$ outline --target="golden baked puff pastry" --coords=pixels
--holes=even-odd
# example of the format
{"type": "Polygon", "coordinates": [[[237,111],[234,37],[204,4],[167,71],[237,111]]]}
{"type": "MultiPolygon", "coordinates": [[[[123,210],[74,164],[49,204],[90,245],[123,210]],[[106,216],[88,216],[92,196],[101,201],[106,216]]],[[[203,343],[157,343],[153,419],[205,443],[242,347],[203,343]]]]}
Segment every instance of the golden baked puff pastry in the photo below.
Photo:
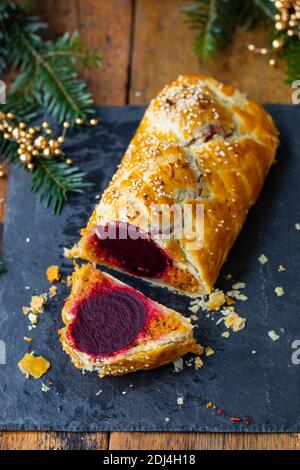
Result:
{"type": "Polygon", "coordinates": [[[278,132],[270,116],[260,105],[249,100],[236,89],[222,84],[209,77],[184,75],[163,89],[151,102],[111,182],[93,213],[79,243],[79,257],[109,266],[169,287],[190,296],[211,292],[221,267],[242,227],[249,209],[256,201],[274,157],[278,143],[278,132]],[[190,234],[183,231],[182,237],[164,237],[163,230],[149,231],[149,222],[154,206],[169,208],[190,208],[191,222],[190,234]],[[111,229],[115,231],[115,237],[105,236],[111,229]],[[138,232],[142,236],[135,238],[130,236],[131,232],[138,232]],[[191,232],[195,243],[191,243],[191,232]]]}
{"type": "Polygon", "coordinates": [[[63,320],[66,326],[60,330],[60,337],[64,349],[70,356],[75,366],[88,371],[98,371],[100,377],[107,375],[122,375],[142,369],[147,370],[166,364],[189,352],[200,354],[202,350],[193,337],[191,321],[179,313],[151,300],[138,291],[121,282],[109,275],[98,270],[91,264],[76,268],[72,276],[72,289],[63,309],[62,314],[63,320]]]}

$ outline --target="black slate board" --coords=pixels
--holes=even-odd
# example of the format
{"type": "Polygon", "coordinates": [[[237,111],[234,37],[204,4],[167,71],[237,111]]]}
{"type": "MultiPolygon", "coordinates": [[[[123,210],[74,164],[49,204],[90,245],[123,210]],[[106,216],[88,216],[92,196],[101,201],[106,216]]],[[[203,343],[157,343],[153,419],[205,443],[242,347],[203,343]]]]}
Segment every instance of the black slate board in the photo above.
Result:
{"type": "MultiPolygon", "coordinates": [[[[22,305],[28,305],[32,294],[46,291],[48,286],[44,273],[49,264],[58,263],[65,273],[72,271],[69,263],[62,258],[62,246],[71,246],[78,238],[79,230],[86,222],[96,201],[94,197],[106,187],[124,150],[132,136],[145,109],[139,107],[99,108],[102,125],[74,136],[66,148],[67,153],[84,167],[97,186],[87,190],[83,196],[74,195],[59,217],[53,215],[41,205],[29,190],[30,178],[22,169],[14,168],[10,178],[8,206],[4,235],[4,260],[8,273],[0,275],[0,340],[6,343],[6,365],[0,365],[0,428],[79,431],[164,431],[262,431],[267,432],[300,431],[300,366],[292,365],[292,342],[300,337],[300,252],[299,248],[300,232],[295,229],[295,223],[300,222],[299,206],[300,194],[300,107],[267,105],[280,130],[282,144],[278,153],[278,162],[272,169],[258,203],[250,212],[248,219],[223,271],[246,283],[247,302],[237,302],[237,311],[248,319],[246,329],[236,334],[232,333],[228,339],[221,337],[224,327],[216,325],[217,313],[214,321],[201,314],[197,336],[203,345],[212,345],[215,355],[205,359],[205,365],[200,371],[188,366],[181,373],[174,373],[172,365],[152,371],[138,373],[118,378],[99,379],[96,374],[82,374],[72,366],[66,354],[62,351],[56,332],[62,325],[60,312],[67,289],[62,287],[60,295],[51,301],[37,328],[31,332],[27,332],[28,320],[21,312],[22,305]],[[52,368],[45,379],[38,380],[25,380],[17,368],[17,363],[29,346],[22,340],[25,335],[33,337],[33,350],[51,360],[52,368]],[[210,401],[226,411],[220,416],[204,405],[210,401]],[[253,424],[230,421],[229,416],[250,417],[253,424]],[[41,391],[42,381],[52,380],[53,384],[47,393],[41,391]],[[274,343],[268,336],[268,330],[275,330],[281,338],[274,343]],[[269,262],[263,266],[257,261],[261,252],[268,256],[269,262]],[[274,292],[275,286],[282,286],[286,293],[278,298],[274,292]],[[277,272],[280,263],[286,265],[286,272],[277,272]],[[184,396],[184,404],[179,406],[176,399],[184,396]]],[[[187,314],[188,300],[163,289],[150,287],[141,281],[117,274],[122,280],[126,280],[152,297],[187,314]]],[[[231,288],[230,284],[220,277],[219,286],[231,288]]]]}

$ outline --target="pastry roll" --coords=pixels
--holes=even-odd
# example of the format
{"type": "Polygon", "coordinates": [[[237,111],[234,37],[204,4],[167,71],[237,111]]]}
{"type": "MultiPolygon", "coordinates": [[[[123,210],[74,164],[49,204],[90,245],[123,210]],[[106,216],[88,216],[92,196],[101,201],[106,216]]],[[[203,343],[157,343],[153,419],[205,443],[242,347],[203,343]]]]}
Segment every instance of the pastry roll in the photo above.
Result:
{"type": "Polygon", "coordinates": [[[128,286],[109,275],[98,270],[91,264],[76,268],[72,276],[72,289],[63,309],[62,316],[66,326],[60,330],[60,337],[64,349],[70,356],[75,366],[84,370],[97,371],[101,377],[108,375],[122,375],[142,369],[148,370],[168,363],[189,352],[200,354],[202,350],[193,337],[191,321],[178,313],[151,300],[138,291],[128,286]]]}
{"type": "Polygon", "coordinates": [[[139,276],[157,284],[164,285],[186,295],[193,296],[211,292],[220,270],[243,225],[248,211],[257,199],[275,155],[279,134],[270,116],[259,104],[249,100],[237,90],[205,76],[183,75],[163,89],[151,102],[112,180],[95,209],[86,228],[82,230],[78,254],[82,258],[139,276]],[[181,217],[183,229],[178,237],[178,212],[187,213],[187,217],[181,217]],[[167,213],[170,219],[169,230],[164,231],[162,221],[167,213]],[[153,225],[153,213],[157,219],[153,225]]]}

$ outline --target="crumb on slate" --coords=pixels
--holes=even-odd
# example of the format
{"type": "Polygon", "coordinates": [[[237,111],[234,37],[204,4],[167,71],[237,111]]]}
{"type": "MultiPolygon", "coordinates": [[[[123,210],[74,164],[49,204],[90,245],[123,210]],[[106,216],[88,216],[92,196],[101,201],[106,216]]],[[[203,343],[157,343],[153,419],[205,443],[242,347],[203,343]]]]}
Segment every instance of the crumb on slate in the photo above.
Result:
{"type": "Polygon", "coordinates": [[[203,362],[200,357],[201,356],[197,356],[194,360],[194,363],[195,369],[198,369],[202,367],[203,366],[203,362]]]}
{"type": "Polygon", "coordinates": [[[48,267],[46,272],[46,276],[49,282],[52,283],[60,280],[61,274],[58,266],[56,265],[52,265],[48,267]]]}
{"type": "Polygon", "coordinates": [[[283,272],[287,270],[286,269],[282,264],[280,266],[279,264],[278,270],[279,272],[283,272]]]}
{"type": "Polygon", "coordinates": [[[48,297],[46,293],[44,293],[40,295],[36,295],[32,296],[31,300],[30,305],[29,307],[22,307],[22,311],[24,315],[28,316],[29,322],[30,320],[31,325],[35,325],[38,321],[38,315],[43,312],[44,312],[44,308],[45,304],[47,301],[48,297]]]}
{"type": "Polygon", "coordinates": [[[281,296],[284,295],[284,290],[283,288],[278,286],[278,288],[277,286],[274,290],[277,296],[281,296]]]}
{"type": "Polygon", "coordinates": [[[278,340],[281,337],[273,330],[272,330],[268,332],[268,336],[274,341],[278,340]]]}
{"type": "Polygon", "coordinates": [[[49,290],[49,297],[52,298],[56,296],[57,294],[57,286],[53,285],[52,285],[49,290]]]}
{"type": "Polygon", "coordinates": [[[268,258],[263,254],[261,254],[258,259],[261,264],[263,265],[268,262],[268,258]]]}
{"type": "Polygon", "coordinates": [[[183,370],[184,362],[183,363],[183,358],[181,357],[179,358],[177,358],[174,362],[173,360],[174,369],[175,373],[177,373],[183,370]]]}
{"type": "Polygon", "coordinates": [[[43,383],[42,384],[41,391],[44,392],[48,392],[50,389],[50,387],[43,383]]]}
{"type": "Polygon", "coordinates": [[[205,355],[208,357],[214,354],[215,353],[212,347],[209,346],[205,348],[205,355]]]}
{"type": "Polygon", "coordinates": [[[71,260],[79,256],[79,252],[78,245],[76,244],[74,244],[71,248],[63,247],[63,255],[66,259],[71,260]]]}
{"type": "Polygon", "coordinates": [[[245,328],[246,319],[241,317],[235,312],[231,312],[229,315],[225,316],[224,321],[225,325],[228,329],[232,329],[235,332],[237,332],[245,328]]]}
{"type": "Polygon", "coordinates": [[[46,359],[41,356],[36,357],[32,351],[30,354],[28,353],[19,361],[18,366],[20,370],[28,379],[30,375],[36,379],[38,379],[45,374],[51,365],[46,359]]]}
{"type": "Polygon", "coordinates": [[[224,292],[220,290],[216,290],[210,294],[209,297],[207,304],[207,309],[208,311],[219,310],[221,306],[225,303],[226,300],[224,292]]]}

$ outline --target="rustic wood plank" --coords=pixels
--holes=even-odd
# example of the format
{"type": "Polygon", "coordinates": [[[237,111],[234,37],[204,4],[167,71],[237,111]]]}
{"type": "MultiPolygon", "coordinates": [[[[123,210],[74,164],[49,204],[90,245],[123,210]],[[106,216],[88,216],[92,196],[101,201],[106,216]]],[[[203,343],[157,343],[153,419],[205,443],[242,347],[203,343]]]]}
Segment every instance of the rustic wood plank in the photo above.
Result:
{"type": "Polygon", "coordinates": [[[300,434],[266,434],[238,433],[162,433],[146,433],[136,432],[134,433],[111,433],[109,445],[110,450],[126,449],[165,450],[245,450],[259,449],[261,450],[290,449],[300,449],[300,434]]]}
{"type": "Polygon", "coordinates": [[[285,103],[291,101],[291,89],[284,81],[283,67],[275,69],[269,66],[265,57],[252,54],[247,51],[246,44],[253,42],[258,45],[267,45],[267,31],[239,32],[236,37],[234,43],[218,56],[217,60],[207,68],[193,53],[193,42],[196,33],[188,28],[185,17],[179,10],[185,4],[191,0],[136,0],[133,54],[133,61],[131,69],[131,78],[130,103],[135,104],[146,103],[167,83],[183,73],[202,73],[209,74],[222,81],[233,85],[248,93],[250,97],[259,101],[285,103]]]}
{"type": "Polygon", "coordinates": [[[84,71],[83,76],[86,80],[97,104],[111,104],[118,105],[125,104],[127,99],[127,87],[130,52],[130,46],[132,11],[132,0],[107,0],[99,2],[98,0],[79,0],[79,30],[84,44],[88,47],[95,47],[100,46],[102,59],[102,63],[100,68],[89,71],[84,71]]]}
{"type": "Polygon", "coordinates": [[[32,432],[20,431],[18,432],[0,432],[0,450],[71,450],[87,450],[85,449],[106,450],[108,447],[108,435],[105,433],[76,433],[54,432],[32,432]]]}
{"type": "Polygon", "coordinates": [[[96,104],[125,104],[127,99],[127,88],[130,52],[130,47],[132,12],[133,0],[107,0],[99,2],[98,0],[77,0],[73,2],[66,0],[45,0],[39,7],[38,12],[44,20],[49,23],[51,34],[54,37],[67,31],[71,32],[78,30],[81,36],[83,44],[87,47],[99,47],[102,60],[101,67],[83,71],[81,75],[87,82],[96,104]]]}

